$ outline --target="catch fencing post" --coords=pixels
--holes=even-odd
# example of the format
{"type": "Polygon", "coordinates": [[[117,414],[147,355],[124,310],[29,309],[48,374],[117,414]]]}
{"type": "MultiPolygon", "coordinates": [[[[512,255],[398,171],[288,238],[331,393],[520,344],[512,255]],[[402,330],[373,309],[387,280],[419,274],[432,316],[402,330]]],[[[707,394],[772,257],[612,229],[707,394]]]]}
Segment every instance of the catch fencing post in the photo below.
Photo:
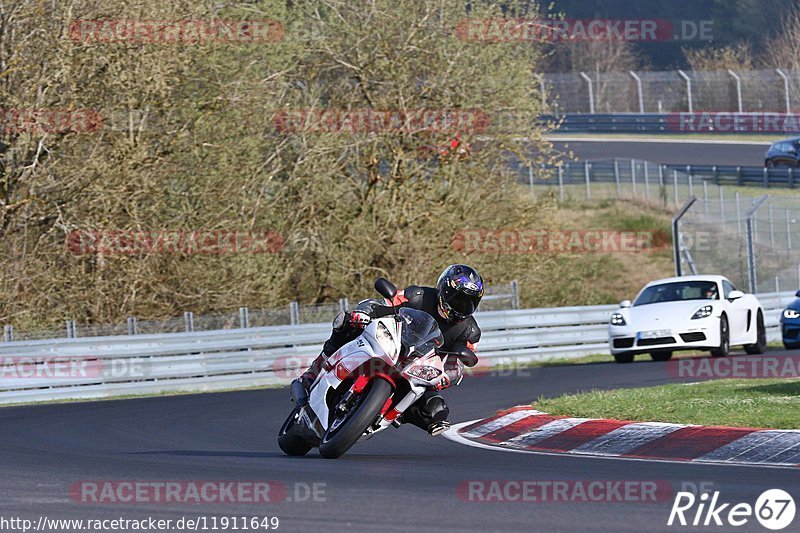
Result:
{"type": "Polygon", "coordinates": [[[747,242],[748,276],[749,280],[749,293],[756,293],[757,282],[754,243],[754,237],[753,218],[756,212],[767,199],[770,195],[764,195],[756,200],[746,216],[747,242]]]}
{"type": "Polygon", "coordinates": [[[722,225],[724,226],[725,222],[724,200],[724,192],[722,187],[719,187],[720,209],[720,216],[722,225]]]}
{"type": "Polygon", "coordinates": [[[786,113],[791,115],[791,109],[790,88],[789,79],[787,75],[780,69],[776,69],[777,73],[781,76],[784,82],[785,98],[786,113]]]}
{"type": "Polygon", "coordinates": [[[691,196],[674,216],[672,220],[672,233],[674,258],[676,277],[682,276],[681,258],[680,239],[679,224],[680,220],[697,200],[697,197],[691,196]]]}
{"type": "Polygon", "coordinates": [[[74,320],[66,320],[66,334],[67,338],[76,338],[76,335],[75,324],[74,320]]]}
{"type": "Polygon", "coordinates": [[[580,76],[587,82],[588,86],[589,99],[590,109],[590,114],[595,114],[595,106],[594,97],[593,82],[591,78],[583,72],[579,72],[580,76]]]}
{"type": "Polygon", "coordinates": [[[630,71],[630,75],[633,77],[636,82],[637,86],[639,105],[639,110],[640,114],[645,114],[644,107],[643,94],[642,83],[641,79],[634,71],[630,71]]]}
{"type": "Polygon", "coordinates": [[[743,113],[743,108],[742,87],[741,78],[732,70],[728,68],[728,73],[733,77],[736,83],[737,91],[738,107],[739,113],[743,113]]]}
{"type": "Polygon", "coordinates": [[[290,325],[299,325],[299,305],[297,301],[291,301],[290,304],[290,325]]]}
{"type": "Polygon", "coordinates": [[[349,307],[348,299],[346,298],[340,298],[339,301],[339,308],[340,312],[345,312],[349,307]]]}
{"type": "Polygon", "coordinates": [[[644,170],[645,192],[645,196],[648,201],[650,196],[649,181],[648,163],[646,160],[644,163],[644,170]]]}
{"type": "Polygon", "coordinates": [[[621,193],[620,186],[620,180],[619,163],[617,159],[615,157],[614,162],[614,175],[615,179],[616,189],[617,198],[619,198],[621,193]]]}
{"type": "MultiPolygon", "coordinates": [[[[9,342],[13,341],[14,337],[13,332],[13,326],[11,325],[4,325],[4,340],[5,342],[9,342]]],[[[799,270],[800,269],[800,265],[798,265],[799,270]]]]}
{"type": "Polygon", "coordinates": [[[779,276],[776,275],[774,278],[775,288],[775,292],[778,293],[780,292],[780,289],[779,276]]]}
{"type": "Polygon", "coordinates": [[[678,74],[686,81],[687,90],[688,106],[688,113],[694,113],[693,105],[692,86],[691,78],[682,70],[677,70],[678,74]]]}
{"type": "Polygon", "coordinates": [[[631,170],[631,176],[633,192],[633,196],[636,197],[637,195],[636,173],[635,164],[635,160],[631,158],[630,162],[631,170]]]}
{"type": "Polygon", "coordinates": [[[706,218],[710,217],[709,216],[709,209],[708,204],[709,206],[708,192],[707,181],[703,180],[704,205],[704,209],[706,218]]]}
{"type": "Polygon", "coordinates": [[[673,184],[674,190],[675,202],[676,208],[679,204],[678,183],[678,175],[677,170],[673,170],[673,184]]]}
{"type": "Polygon", "coordinates": [[[558,174],[559,194],[560,202],[563,203],[564,199],[564,195],[563,176],[564,170],[563,166],[560,165],[556,168],[558,168],[558,174]]]}
{"type": "Polygon", "coordinates": [[[736,210],[737,228],[739,234],[742,234],[741,219],[740,194],[737,190],[735,193],[736,210]]]}
{"type": "Polygon", "coordinates": [[[528,169],[530,190],[532,198],[536,198],[534,187],[534,178],[531,165],[529,165],[528,169]]]}
{"type": "Polygon", "coordinates": [[[584,171],[585,177],[586,191],[587,199],[591,199],[590,173],[590,164],[587,160],[584,163],[584,171]]]}
{"type": "Polygon", "coordinates": [[[787,246],[790,251],[792,249],[791,230],[791,224],[789,211],[788,207],[785,211],[786,219],[787,242],[787,246]]]}
{"type": "Polygon", "coordinates": [[[127,325],[128,335],[136,335],[137,333],[137,321],[136,317],[127,317],[127,325]]]}
{"type": "Polygon", "coordinates": [[[193,313],[190,311],[186,311],[188,312],[184,312],[185,332],[193,332],[194,330],[194,326],[193,313]]]}
{"type": "Polygon", "coordinates": [[[768,209],[769,216],[770,238],[770,243],[773,248],[775,245],[775,232],[774,227],[773,208],[772,204],[769,204],[768,209]]]}
{"type": "Polygon", "coordinates": [[[239,324],[240,328],[249,328],[249,310],[247,306],[239,308],[239,324]]]}

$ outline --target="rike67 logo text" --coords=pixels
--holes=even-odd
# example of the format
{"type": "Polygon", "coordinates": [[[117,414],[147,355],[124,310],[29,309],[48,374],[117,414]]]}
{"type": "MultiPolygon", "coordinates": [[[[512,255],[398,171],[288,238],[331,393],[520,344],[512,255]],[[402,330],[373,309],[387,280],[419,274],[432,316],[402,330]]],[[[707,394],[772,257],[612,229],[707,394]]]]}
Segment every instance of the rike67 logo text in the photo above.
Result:
{"type": "Polygon", "coordinates": [[[746,524],[754,517],[764,527],[771,530],[782,530],[789,526],[795,518],[796,510],[795,502],[791,495],[781,489],[771,489],[762,493],[757,499],[754,506],[748,503],[729,503],[720,501],[720,492],[716,491],[711,494],[703,493],[698,496],[690,492],[677,492],[667,523],[669,526],[677,525],[686,526],[720,526],[727,525],[737,527],[746,524]]]}

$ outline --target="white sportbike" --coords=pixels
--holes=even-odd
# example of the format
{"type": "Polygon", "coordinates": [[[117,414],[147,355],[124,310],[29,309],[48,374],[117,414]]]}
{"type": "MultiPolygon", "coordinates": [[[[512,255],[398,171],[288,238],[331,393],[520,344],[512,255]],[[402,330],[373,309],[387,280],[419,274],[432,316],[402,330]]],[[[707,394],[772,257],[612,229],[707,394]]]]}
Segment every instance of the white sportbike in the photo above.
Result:
{"type": "MultiPolygon", "coordinates": [[[[344,454],[359,440],[366,439],[392,425],[399,427],[399,416],[430,389],[440,389],[450,384],[445,368],[445,360],[451,354],[439,351],[443,338],[437,323],[427,312],[409,308],[399,308],[394,315],[372,320],[359,337],[343,346],[324,363],[322,370],[310,388],[307,405],[295,407],[281,428],[278,437],[279,446],[288,455],[303,456],[314,447],[319,447],[320,455],[327,458],[337,458],[344,454]]],[[[390,301],[398,290],[387,280],[380,278],[375,283],[375,289],[390,301]]],[[[474,353],[465,347],[456,354],[459,360],[475,359],[474,353]]]]}

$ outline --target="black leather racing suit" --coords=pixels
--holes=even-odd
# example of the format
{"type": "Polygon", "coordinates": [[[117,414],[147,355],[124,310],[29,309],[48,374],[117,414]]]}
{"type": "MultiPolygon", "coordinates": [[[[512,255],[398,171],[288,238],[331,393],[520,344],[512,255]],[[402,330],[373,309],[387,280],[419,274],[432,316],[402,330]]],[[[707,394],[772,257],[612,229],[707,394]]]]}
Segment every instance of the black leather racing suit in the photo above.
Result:
{"type": "MultiPolygon", "coordinates": [[[[397,293],[393,302],[400,307],[407,307],[428,312],[437,322],[444,339],[441,350],[446,352],[457,351],[459,347],[467,346],[472,350],[480,339],[481,332],[473,316],[459,323],[451,322],[440,315],[438,303],[438,293],[435,288],[412,285],[397,293]]],[[[437,391],[429,390],[402,415],[402,421],[427,430],[432,423],[448,420],[449,412],[446,402],[437,391]]],[[[323,354],[328,358],[346,343],[351,341],[361,333],[361,329],[342,325],[338,327],[335,319],[332,334],[323,346],[323,354]]],[[[378,304],[375,300],[367,300],[358,305],[357,309],[367,312],[373,319],[394,314],[392,307],[378,304]]],[[[316,360],[310,369],[314,374],[318,373],[316,360]]],[[[452,364],[456,362],[447,360],[452,364]]]]}

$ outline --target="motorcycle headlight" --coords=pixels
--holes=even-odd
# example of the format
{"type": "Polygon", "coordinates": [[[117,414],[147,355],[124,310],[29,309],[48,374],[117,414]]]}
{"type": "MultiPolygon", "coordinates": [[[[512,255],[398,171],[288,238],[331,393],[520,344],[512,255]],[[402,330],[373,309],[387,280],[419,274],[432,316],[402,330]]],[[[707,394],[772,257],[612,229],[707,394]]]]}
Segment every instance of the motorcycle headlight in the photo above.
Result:
{"type": "Polygon", "coordinates": [[[385,353],[386,353],[394,357],[396,349],[394,339],[384,323],[380,322],[376,329],[376,338],[381,346],[385,353]]]}
{"type": "Polygon", "coordinates": [[[795,319],[800,318],[800,311],[793,309],[785,309],[783,312],[783,317],[787,319],[795,319]]]}
{"type": "Polygon", "coordinates": [[[700,319],[708,317],[712,315],[713,311],[713,306],[709,305],[706,305],[697,310],[692,317],[692,319],[700,319]]]}
{"type": "Polygon", "coordinates": [[[420,379],[428,381],[432,381],[443,373],[440,370],[434,367],[425,365],[419,365],[411,368],[407,370],[409,374],[420,379]]]}
{"type": "Polygon", "coordinates": [[[626,325],[626,321],[621,313],[612,313],[610,321],[611,325],[617,326],[621,326],[626,325]]]}

